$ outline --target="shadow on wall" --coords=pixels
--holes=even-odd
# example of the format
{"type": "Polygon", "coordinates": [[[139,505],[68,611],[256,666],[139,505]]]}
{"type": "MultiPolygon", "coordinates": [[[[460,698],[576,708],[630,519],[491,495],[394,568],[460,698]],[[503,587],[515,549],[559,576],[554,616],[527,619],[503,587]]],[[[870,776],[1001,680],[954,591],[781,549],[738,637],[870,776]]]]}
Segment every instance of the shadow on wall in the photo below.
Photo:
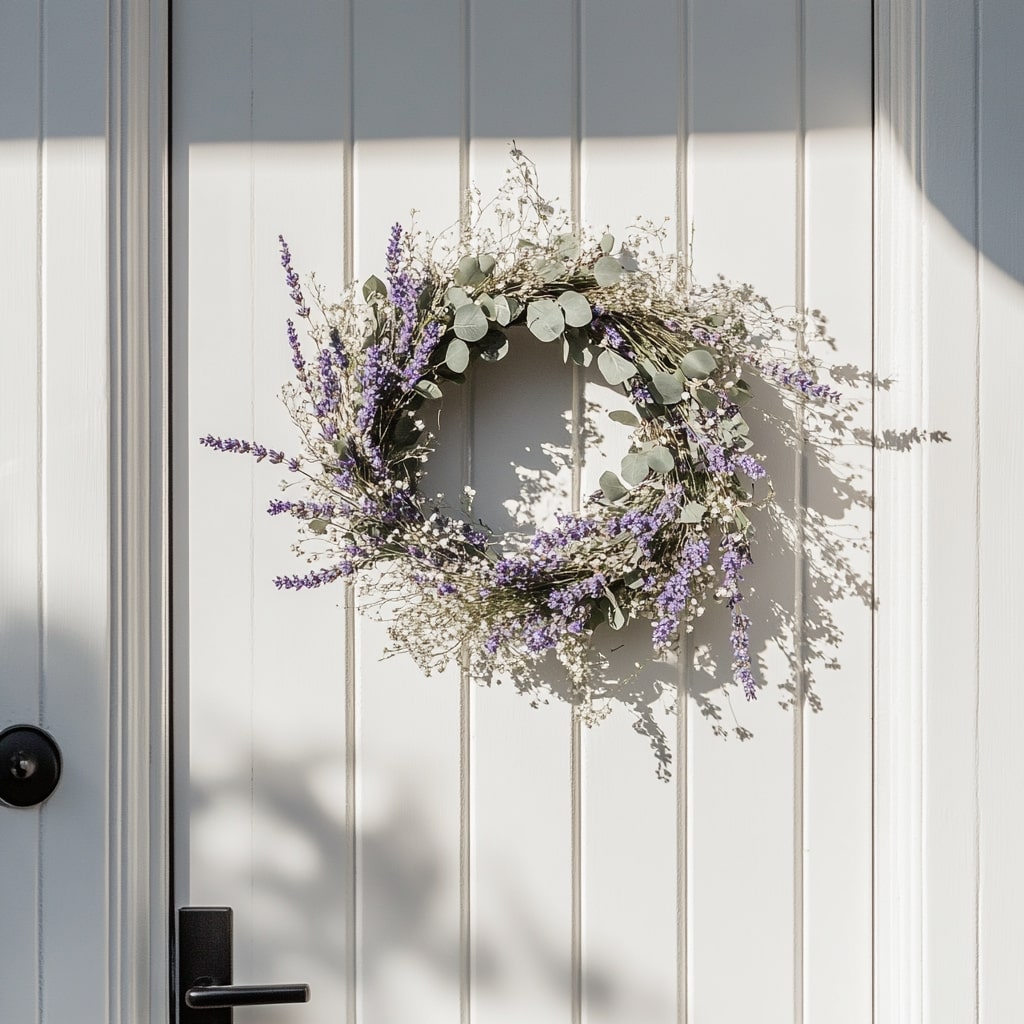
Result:
{"type": "MultiPolygon", "coordinates": [[[[817,713],[827,702],[827,674],[840,670],[844,637],[839,608],[850,601],[867,610],[872,607],[870,527],[870,446],[903,453],[920,444],[948,442],[947,434],[913,427],[872,440],[869,412],[875,391],[893,387],[893,381],[873,379],[871,373],[846,365],[832,368],[831,377],[844,394],[839,407],[805,403],[800,422],[796,405],[782,400],[769,386],[756,386],[750,419],[757,450],[763,453],[775,491],[774,501],[755,515],[754,564],[746,573],[744,610],[753,618],[751,656],[761,696],[790,709],[799,701],[817,713]],[[798,459],[810,494],[802,509],[794,506],[798,459]],[[793,581],[796,571],[802,572],[802,599],[793,581]]],[[[511,685],[535,705],[556,701],[570,704],[586,723],[596,725],[619,705],[632,715],[634,730],[649,742],[659,778],[671,778],[675,726],[667,724],[678,708],[680,684],[717,736],[747,739],[754,735],[742,722],[743,695],[732,682],[728,608],[709,601],[706,614],[696,621],[683,649],[684,669],[674,655],[652,660],[649,621],[635,621],[616,633],[602,625],[594,635],[595,669],[586,688],[575,687],[554,657],[522,669],[515,678],[479,681],[511,685]]],[[[545,398],[516,431],[500,430],[498,445],[479,430],[474,439],[474,460],[489,467],[512,460],[504,477],[488,469],[488,485],[518,483],[518,497],[489,496],[490,505],[509,510],[503,529],[530,532],[550,511],[552,498],[568,509],[567,468],[572,462],[569,410],[556,406],[561,391],[549,384],[545,398]]],[[[584,410],[585,449],[615,469],[625,450],[615,451],[603,434],[608,409],[590,399],[584,410]]],[[[489,408],[501,400],[497,381],[486,380],[477,399],[489,408]]],[[[548,382],[559,376],[547,350],[539,352],[548,382]]],[[[571,370],[563,368],[566,391],[571,370]]],[[[603,465],[588,474],[595,480],[603,465]]]]}
{"type": "MultiPolygon", "coordinates": [[[[244,874],[251,905],[234,907],[236,963],[249,951],[259,960],[238,966],[237,974],[294,981],[319,980],[318,1004],[325,1006],[325,985],[344,990],[346,959],[343,911],[353,864],[345,838],[344,791],[316,785],[317,775],[331,776],[338,751],[329,748],[292,757],[260,755],[255,803],[249,766],[240,764],[230,779],[193,785],[190,792],[192,830],[205,833],[204,848],[212,843],[220,855],[204,858],[204,887],[228,892],[244,874]],[[274,836],[273,844],[231,835],[234,808],[250,805],[261,834],[274,836]],[[274,938],[249,947],[249,935],[274,938]],[[235,862],[222,849],[233,846],[235,862]]],[[[386,788],[374,792],[373,807],[363,812],[355,844],[360,882],[357,963],[359,986],[383,1020],[411,1007],[429,1015],[432,997],[448,1008],[459,991],[462,966],[453,860],[431,818],[422,774],[395,772],[393,764],[384,774],[386,788]],[[392,991],[394,977],[414,962],[418,993],[392,991]]],[[[535,918],[514,877],[503,875],[497,916],[502,934],[492,934],[489,921],[474,922],[473,985],[480,998],[512,998],[525,977],[555,1004],[564,999],[572,972],[569,950],[550,936],[549,922],[535,918]]],[[[606,1010],[620,1001],[631,980],[619,965],[588,963],[583,978],[594,1010],[606,1010]]]]}
{"type": "MultiPolygon", "coordinates": [[[[348,33],[340,5],[324,25],[304,27],[287,4],[206,5],[202,45],[215,48],[222,82],[249,81],[261,47],[220,45],[247,33],[272,52],[261,56],[259,117],[245,120],[226,118],[214,94],[190,122],[181,143],[301,142],[344,138],[348,73],[356,84],[352,128],[355,139],[458,138],[466,83],[470,86],[471,135],[476,139],[565,138],[569,119],[568,58],[546,75],[524,75],[518,59],[486,61],[485,71],[462,68],[457,4],[444,14],[430,4],[401,5],[391,2],[356,4],[352,67],[343,58],[348,33]],[[409,78],[430,60],[431,88],[409,90],[409,78]],[[302,60],[278,59],[289,41],[303,54],[302,60]],[[310,96],[325,97],[332,114],[325,118],[310,96]]],[[[1022,68],[1014,47],[1024,33],[1024,6],[979,0],[955,15],[963,22],[931,37],[918,28],[922,63],[937,55],[944,71],[927,82],[929,110],[949,115],[929,121],[926,148],[922,151],[917,112],[885,111],[922,193],[962,236],[1016,281],[1024,284],[1024,253],[1019,220],[1005,214],[1019,208],[1019,168],[1024,161],[1024,125],[1017,113],[1022,68]],[[940,50],[950,39],[959,39],[958,50],[940,50]],[[978,165],[968,155],[977,141],[978,165]]],[[[795,112],[772,101],[756,84],[777,77],[780,55],[791,54],[796,34],[792,20],[761,0],[735,4],[693,4],[687,28],[692,64],[684,84],[694,134],[793,132],[795,112]],[[737,24],[755,47],[736,40],[737,24]]],[[[679,131],[679,32],[643,30],[643,21],[631,16],[631,23],[601,32],[585,23],[581,86],[584,97],[583,135],[593,138],[672,137],[679,131]]],[[[811,35],[808,52],[828,69],[827,88],[816,88],[806,101],[805,121],[808,132],[869,127],[870,107],[866,101],[872,28],[869,5],[850,5],[850,33],[863,35],[863,60],[832,59],[827,42],[811,35]]],[[[500,19],[501,52],[535,54],[542,42],[553,52],[570,53],[570,19],[552,20],[550,5],[535,1],[517,4],[517,17],[500,19]]],[[[105,134],[103,107],[66,88],[59,103],[47,104],[41,133],[47,138],[105,134]]],[[[0,139],[35,140],[40,131],[39,104],[27,95],[0,107],[0,139]]],[[[491,40],[488,4],[479,4],[471,20],[470,52],[487,50],[491,40]]],[[[11,81],[38,82],[37,45],[27,45],[15,54],[25,67],[12,69],[11,81]]],[[[183,77],[191,73],[189,54],[174,50],[174,71],[183,77]]],[[[192,4],[175,4],[175,37],[179,38],[192,4]]],[[[27,43],[39,43],[24,25],[27,43]]]]}
{"type": "MultiPolygon", "coordinates": [[[[406,5],[391,1],[355,5],[352,67],[338,57],[348,33],[339,11],[321,31],[304,30],[285,5],[263,4],[246,11],[257,48],[219,46],[217,59],[223,81],[251,81],[253,61],[260,61],[256,119],[225,119],[217,102],[208,102],[187,127],[188,143],[301,142],[344,138],[348,71],[354,84],[351,131],[356,141],[459,138],[465,91],[473,139],[565,139],[572,119],[569,53],[573,45],[568,7],[561,22],[541,0],[516,3],[516,17],[499,17],[486,2],[472,6],[469,67],[463,67],[457,4],[444,11],[432,4],[406,5]],[[504,54],[529,54],[534,63],[549,61],[546,75],[523,74],[523,60],[481,60],[498,37],[504,54]],[[277,60],[281,39],[293,39],[303,52],[303,61],[277,60]],[[309,96],[327,97],[331,114],[327,118],[309,96]],[[409,79],[427,76],[431,87],[409,90],[409,79]],[[274,53],[259,55],[272,37],[274,53]]],[[[796,106],[758,83],[779,81],[779,60],[790,62],[797,95],[794,7],[751,0],[729,3],[693,3],[686,26],[690,66],[682,77],[678,32],[659,30],[676,15],[669,5],[650,7],[647,25],[632,12],[621,22],[597,5],[584,13],[581,53],[582,133],[585,138],[675,137],[679,129],[681,97],[685,94],[689,131],[696,135],[794,133],[798,127],[796,106]]],[[[883,111],[906,155],[908,168],[925,197],[972,246],[1017,281],[1024,284],[1024,257],[1019,220],[1005,214],[1018,208],[1019,168],[1024,161],[1024,125],[1017,113],[1022,67],[1013,48],[1024,33],[1024,6],[992,0],[977,0],[956,14],[961,23],[940,30],[919,28],[922,67],[942,64],[943,75],[931,73],[925,84],[929,114],[926,148],[921,146],[920,111],[883,111]],[[980,153],[977,167],[968,155],[976,142],[980,153]]],[[[806,133],[871,128],[871,5],[841,5],[807,26],[806,74],[814,76],[804,101],[803,119],[806,133]],[[848,42],[859,34],[864,40],[859,55],[848,42]]],[[[235,38],[247,28],[232,5],[224,4],[203,31],[209,46],[218,46],[218,31],[235,38]]],[[[0,131],[34,136],[35,121],[13,111],[0,131]]]]}

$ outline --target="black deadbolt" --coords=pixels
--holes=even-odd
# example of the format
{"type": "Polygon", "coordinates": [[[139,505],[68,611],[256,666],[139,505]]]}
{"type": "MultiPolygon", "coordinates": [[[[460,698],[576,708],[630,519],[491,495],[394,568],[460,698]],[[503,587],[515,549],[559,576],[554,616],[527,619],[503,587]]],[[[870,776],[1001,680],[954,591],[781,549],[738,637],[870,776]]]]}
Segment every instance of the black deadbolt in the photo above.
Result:
{"type": "Polygon", "coordinates": [[[56,787],[61,774],[61,756],[59,748],[50,735],[38,727],[27,725],[11,726],[0,733],[0,802],[15,807],[30,807],[40,804],[50,796],[56,787]]]}

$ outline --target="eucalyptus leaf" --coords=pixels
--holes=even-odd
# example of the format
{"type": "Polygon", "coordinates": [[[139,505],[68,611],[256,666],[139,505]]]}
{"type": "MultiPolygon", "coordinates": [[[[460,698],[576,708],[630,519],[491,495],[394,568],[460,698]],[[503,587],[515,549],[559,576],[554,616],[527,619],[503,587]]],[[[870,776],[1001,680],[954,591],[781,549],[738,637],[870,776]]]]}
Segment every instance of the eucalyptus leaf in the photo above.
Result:
{"type": "Polygon", "coordinates": [[[387,297],[387,286],[375,275],[371,275],[362,286],[362,292],[365,300],[368,302],[374,301],[375,297],[387,297]]]}
{"type": "Polygon", "coordinates": [[[623,272],[622,264],[615,258],[609,255],[603,255],[594,264],[593,272],[596,283],[601,287],[611,286],[618,282],[623,272]]]}
{"type": "Polygon", "coordinates": [[[622,478],[631,485],[636,486],[648,476],[649,468],[646,455],[640,453],[629,453],[622,459],[621,468],[622,478]]]}
{"type": "Polygon", "coordinates": [[[566,276],[566,269],[565,264],[560,261],[550,260],[540,260],[535,266],[535,270],[538,276],[544,281],[550,283],[566,276]]]}
{"type": "Polygon", "coordinates": [[[705,505],[698,502],[690,502],[681,509],[678,519],[679,522],[685,524],[699,524],[702,520],[707,510],[705,505]]]}
{"type": "Polygon", "coordinates": [[[642,587],[645,581],[645,571],[639,568],[634,568],[624,575],[623,581],[627,588],[632,589],[638,589],[642,587]]]}
{"type": "Polygon", "coordinates": [[[607,255],[611,252],[614,246],[615,240],[613,235],[609,233],[605,233],[600,240],[600,247],[603,253],[607,255]]]}
{"type": "Polygon", "coordinates": [[[720,314],[713,314],[706,319],[706,321],[710,326],[717,327],[725,326],[726,319],[724,315],[720,314]]]}
{"type": "Polygon", "coordinates": [[[731,387],[727,389],[727,393],[730,399],[736,406],[741,407],[749,401],[752,396],[751,390],[748,384],[743,380],[739,380],[731,387]]]}
{"type": "Polygon", "coordinates": [[[478,296],[477,303],[483,311],[488,320],[497,320],[497,308],[495,300],[489,295],[485,293],[478,296]]]}
{"type": "Polygon", "coordinates": [[[453,279],[456,285],[472,285],[475,279],[480,273],[480,267],[479,260],[473,256],[466,256],[461,259],[458,266],[453,275],[453,279]]]}
{"type": "Polygon", "coordinates": [[[494,299],[495,317],[497,323],[502,326],[508,326],[513,318],[512,308],[508,298],[503,295],[499,295],[494,299]]]}
{"type": "Polygon", "coordinates": [[[740,531],[744,531],[751,525],[750,520],[741,510],[736,509],[733,514],[733,518],[736,525],[740,531]]]}
{"type": "Polygon", "coordinates": [[[486,276],[489,276],[495,268],[496,262],[495,258],[488,254],[483,254],[478,257],[478,265],[480,272],[486,276]]]}
{"type": "Polygon", "coordinates": [[[657,445],[647,452],[645,457],[647,464],[652,471],[658,474],[664,475],[672,471],[675,466],[675,461],[672,453],[669,448],[661,445],[657,445]]]}
{"type": "Polygon", "coordinates": [[[467,377],[465,373],[452,371],[444,362],[436,367],[436,372],[439,377],[457,384],[462,384],[466,382],[467,377]]]}
{"type": "Polygon", "coordinates": [[[679,367],[686,377],[693,379],[705,379],[717,368],[717,361],[711,353],[703,349],[695,349],[685,355],[679,367]]]}
{"type": "Polygon", "coordinates": [[[558,297],[557,301],[564,314],[566,324],[572,327],[582,327],[590,323],[593,315],[589,301],[581,294],[575,291],[567,290],[558,297]]]}
{"type": "Polygon", "coordinates": [[[456,310],[462,306],[469,304],[473,301],[468,294],[463,288],[457,286],[453,286],[448,288],[445,294],[445,302],[456,310]]]}
{"type": "Polygon", "coordinates": [[[459,373],[463,372],[469,364],[470,358],[470,351],[466,342],[459,337],[455,337],[449,342],[445,356],[445,362],[452,371],[459,373]]]}
{"type": "Polygon", "coordinates": [[[322,519],[315,518],[309,520],[307,524],[308,528],[313,534],[322,535],[326,533],[328,523],[322,519]]]}
{"type": "Polygon", "coordinates": [[[414,386],[414,391],[426,398],[433,399],[440,399],[442,395],[441,389],[432,381],[426,379],[422,379],[414,386]]]}
{"type": "Polygon", "coordinates": [[[616,386],[630,379],[637,374],[637,367],[632,363],[623,357],[609,349],[602,349],[598,357],[598,368],[609,385],[616,386]]]}
{"type": "Polygon", "coordinates": [[[614,421],[629,427],[635,428],[640,426],[640,420],[631,412],[627,410],[614,410],[609,413],[609,418],[614,421]]]}
{"type": "Polygon", "coordinates": [[[593,349],[587,342],[585,337],[580,337],[577,332],[567,331],[563,338],[563,361],[567,362],[571,359],[573,363],[585,368],[589,367],[593,360],[593,349]]]}
{"type": "Polygon", "coordinates": [[[611,502],[617,501],[628,494],[628,490],[622,483],[616,474],[610,470],[603,473],[599,479],[599,485],[606,499],[611,502]]]}
{"type": "Polygon", "coordinates": [[[706,409],[713,412],[717,410],[719,403],[718,395],[706,388],[697,388],[694,393],[699,403],[706,409]]]}
{"type": "Polygon", "coordinates": [[[562,234],[557,236],[555,240],[556,250],[563,259],[574,260],[579,256],[580,250],[580,246],[579,239],[573,234],[562,234]]]}
{"type": "Polygon", "coordinates": [[[500,332],[491,330],[481,344],[479,350],[480,357],[484,360],[490,362],[497,362],[506,356],[509,350],[509,341],[506,335],[500,332]]]}
{"type": "Polygon", "coordinates": [[[529,330],[542,342],[550,342],[562,335],[565,327],[565,321],[560,307],[552,299],[537,299],[527,305],[526,319],[529,330]]]}
{"type": "Polygon", "coordinates": [[[684,389],[682,385],[672,374],[657,370],[652,376],[650,382],[650,389],[660,404],[671,405],[678,403],[682,398],[684,389]]]}
{"type": "Polygon", "coordinates": [[[456,336],[464,341],[471,342],[479,341],[486,335],[488,328],[487,319],[482,309],[474,303],[460,306],[455,312],[454,329],[456,336]]]}
{"type": "Polygon", "coordinates": [[[624,627],[628,619],[611,590],[605,586],[604,591],[605,597],[601,600],[607,602],[606,612],[607,620],[612,629],[618,630],[624,627]]]}
{"type": "Polygon", "coordinates": [[[423,434],[423,428],[417,427],[415,418],[407,414],[398,419],[393,432],[393,439],[397,448],[406,449],[414,446],[423,434]]]}

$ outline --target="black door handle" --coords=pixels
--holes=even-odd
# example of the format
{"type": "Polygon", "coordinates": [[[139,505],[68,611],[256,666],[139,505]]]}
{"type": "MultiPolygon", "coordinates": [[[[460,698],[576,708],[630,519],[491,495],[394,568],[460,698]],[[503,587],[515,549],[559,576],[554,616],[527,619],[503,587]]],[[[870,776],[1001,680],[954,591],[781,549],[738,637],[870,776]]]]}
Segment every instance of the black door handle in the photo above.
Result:
{"type": "Polygon", "coordinates": [[[304,984],[246,986],[201,984],[188,989],[185,994],[185,1003],[193,1009],[215,1009],[244,1006],[309,1002],[310,993],[309,986],[304,984]]]}
{"type": "Polygon", "coordinates": [[[233,924],[231,907],[185,907],[178,911],[178,992],[179,1024],[232,1024],[234,1007],[272,1004],[309,1002],[310,997],[309,986],[304,984],[234,985],[232,948],[233,924]]]}

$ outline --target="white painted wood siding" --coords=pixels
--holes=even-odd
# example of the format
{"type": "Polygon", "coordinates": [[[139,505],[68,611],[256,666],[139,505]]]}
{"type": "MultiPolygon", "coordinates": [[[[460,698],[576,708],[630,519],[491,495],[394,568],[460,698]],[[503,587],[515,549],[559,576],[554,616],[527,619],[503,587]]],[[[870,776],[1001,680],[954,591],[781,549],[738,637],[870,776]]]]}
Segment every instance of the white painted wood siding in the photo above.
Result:
{"type": "MultiPolygon", "coordinates": [[[[871,364],[871,38],[869,12],[838,3],[642,4],[359,3],[305,7],[181,1],[174,9],[173,254],[178,594],[177,699],[190,755],[179,776],[180,900],[235,906],[240,979],[300,976],[317,992],[306,1018],[378,1021],[863,1021],[871,1015],[871,830],[870,390],[861,388],[852,422],[862,441],[822,454],[775,445],[776,485],[798,531],[788,538],[767,531],[752,574],[762,699],[749,707],[719,689],[728,672],[721,624],[697,631],[697,646],[713,641],[717,669],[654,665],[637,682],[670,740],[674,781],[658,782],[652,753],[623,704],[598,729],[581,731],[562,703],[533,708],[509,686],[481,690],[454,670],[426,681],[403,659],[381,662],[383,629],[355,616],[345,590],[280,595],[269,578],[291,570],[288,526],[260,514],[277,486],[275,471],[199,450],[195,438],[211,430],[287,448],[292,430],[274,395],[290,371],[277,233],[287,236],[297,263],[330,287],[380,269],[389,228],[413,207],[432,230],[458,221],[461,190],[472,181],[488,194],[502,178],[511,136],[537,161],[543,185],[586,221],[620,232],[635,216],[668,217],[672,243],[685,248],[693,225],[698,271],[752,280],[778,302],[827,308],[839,348],[830,358],[868,371],[871,364]],[[836,672],[820,670],[827,629],[842,639],[836,672]],[[838,551],[850,559],[854,583],[835,585],[838,551]],[[686,691],[679,717],[666,714],[678,684],[686,691]]],[[[450,493],[472,483],[483,519],[499,525],[531,472],[565,505],[593,488],[622,437],[598,444],[578,415],[585,402],[608,407],[608,390],[562,366],[557,352],[537,344],[477,373],[471,390],[447,402],[435,486],[450,493]],[[565,462],[561,471],[541,454],[548,446],[565,462]]],[[[641,628],[618,656],[624,668],[648,649],[641,628]]]]}
{"type": "Polygon", "coordinates": [[[107,4],[96,0],[80,2],[12,3],[0,10],[0,235],[3,241],[0,391],[0,727],[38,723],[54,735],[63,752],[63,775],[55,794],[39,809],[0,808],[0,1017],[10,1022],[103,1021],[111,1019],[111,952],[107,944],[110,905],[111,703],[110,466],[107,103],[107,4]]]}
{"type": "MultiPolygon", "coordinates": [[[[1021,201],[1024,9],[1013,0],[875,0],[874,208],[871,202],[869,6],[829,0],[520,4],[482,2],[175,3],[174,211],[177,901],[236,906],[238,979],[312,981],[306,1021],[867,1021],[1013,1021],[1022,1001],[1021,705],[1012,650],[1020,609],[1018,352],[1024,309],[1021,201]],[[290,567],[288,532],[258,515],[277,478],[195,448],[197,434],[232,428],[287,442],[289,426],[272,397],[289,370],[280,322],[287,313],[273,239],[285,232],[302,267],[338,281],[379,268],[387,227],[415,204],[432,224],[455,215],[462,183],[493,187],[513,135],[540,164],[545,186],[597,222],[668,213],[681,240],[694,224],[698,269],[750,278],[777,298],[826,308],[846,360],[885,381],[852,425],[876,433],[876,446],[841,451],[853,484],[839,488],[809,450],[776,475],[784,502],[803,512],[805,554],[760,550],[758,619],[804,607],[803,635],[762,633],[765,689],[758,706],[733,708],[754,739],[718,741],[701,715],[717,681],[705,672],[681,673],[689,695],[673,736],[677,776],[661,785],[625,711],[577,736],[561,706],[533,709],[505,690],[477,690],[455,674],[425,682],[396,662],[376,663],[381,637],[352,616],[349,594],[274,595],[269,577],[290,567]],[[814,680],[823,709],[777,707],[787,644],[810,650],[822,580],[811,541],[819,526],[844,544],[873,543],[854,558],[873,586],[874,617],[856,597],[833,602],[840,669],[814,680]]],[[[160,514],[161,120],[162,3],[157,0],[11,0],[0,8],[0,323],[0,725],[40,721],[62,742],[66,777],[43,810],[0,809],[0,1019],[29,1024],[165,1020],[162,763],[160,514]],[[124,156],[133,120],[152,135],[155,175],[124,156]],[[154,538],[129,528],[146,485],[153,483],[154,538]],[[126,411],[153,375],[153,435],[126,411]],[[142,293],[146,249],[155,269],[149,311],[142,293]],[[157,69],[153,99],[142,95],[149,61],[157,69]],[[158,359],[144,366],[148,317],[158,359]],[[156,214],[151,232],[130,221],[148,208],[156,214]]],[[[443,481],[512,497],[518,482],[503,466],[536,440],[574,448],[558,414],[596,390],[547,363],[533,440],[506,384],[537,376],[545,350],[477,381],[471,400],[447,411],[443,481]]],[[[592,445],[579,471],[585,487],[595,470],[592,445]]]]}
{"type": "Polygon", "coordinates": [[[1024,890],[1017,867],[1024,853],[1018,792],[1024,773],[1019,735],[1024,718],[1013,648],[1019,630],[1024,557],[1012,510],[1019,499],[1021,416],[1013,393],[1021,368],[1019,340],[1024,313],[1024,258],[1020,168],[1024,159],[1024,123],[1019,115],[1024,69],[1015,48],[1024,34],[1024,8],[1011,0],[985,0],[972,4],[919,0],[879,5],[878,127],[877,134],[876,373],[893,384],[879,392],[875,425],[884,441],[876,456],[876,591],[879,607],[876,641],[876,1012],[879,1020],[1003,1020],[1019,1015],[1024,979],[1017,965],[1024,954],[1024,890]],[[930,443],[914,444],[913,427],[938,432],[930,443]]]}

